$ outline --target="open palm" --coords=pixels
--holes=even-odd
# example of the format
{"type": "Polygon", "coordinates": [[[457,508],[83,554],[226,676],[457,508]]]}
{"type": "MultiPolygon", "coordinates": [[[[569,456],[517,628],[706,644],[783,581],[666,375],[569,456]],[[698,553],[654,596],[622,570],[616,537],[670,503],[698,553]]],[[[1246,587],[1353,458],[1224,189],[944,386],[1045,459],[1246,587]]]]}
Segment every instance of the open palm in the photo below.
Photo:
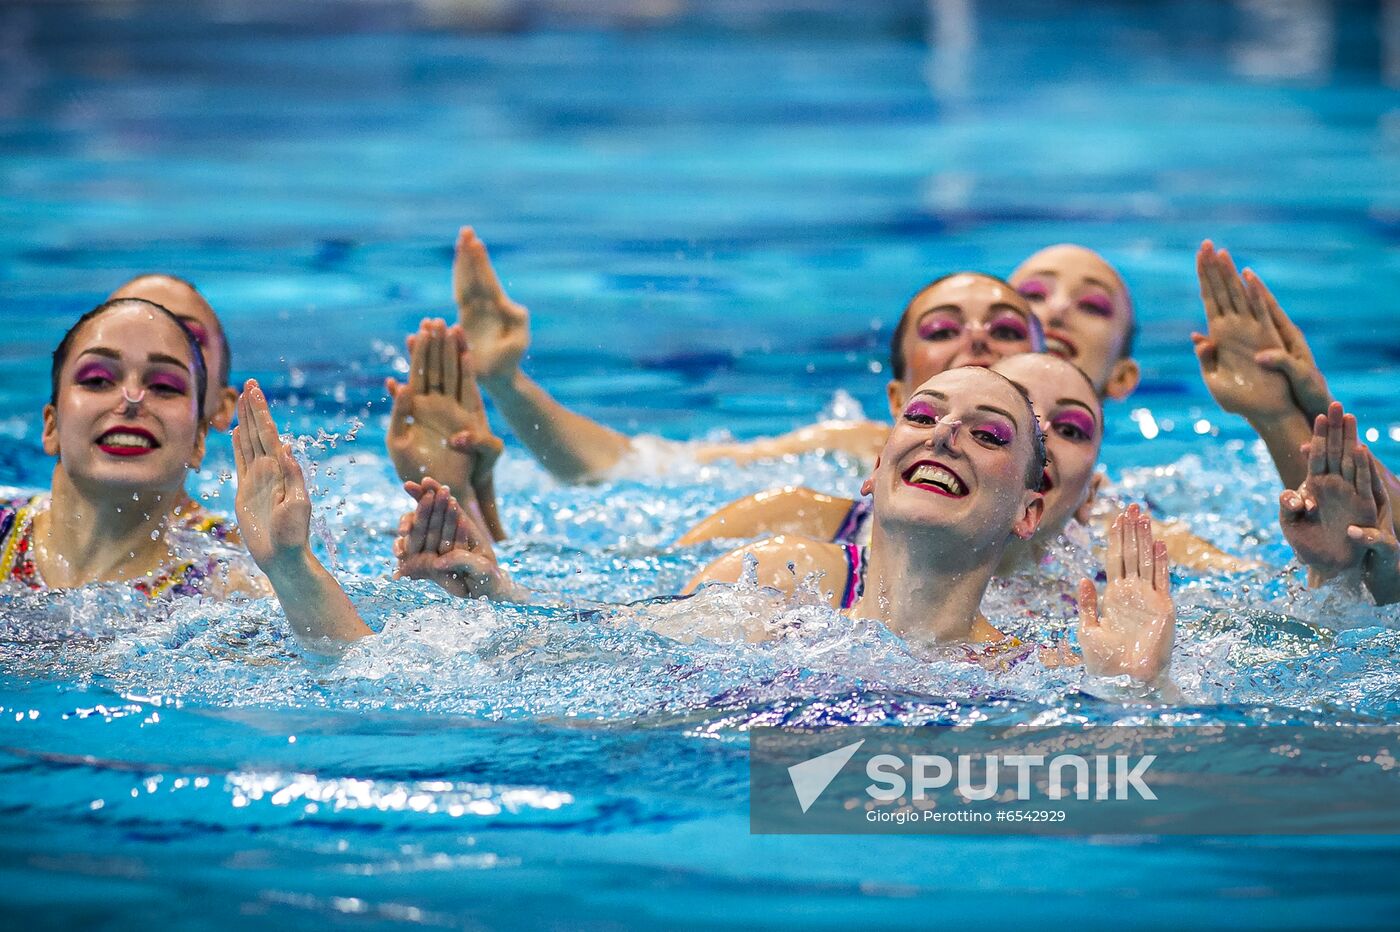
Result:
{"type": "Polygon", "coordinates": [[[255,381],[249,380],[238,402],[238,425],[232,433],[238,482],[235,506],[241,535],[254,561],[265,571],[280,561],[297,557],[308,545],[311,508],[303,473],[292,455],[290,446],[281,441],[264,395],[255,381]]]}
{"type": "Polygon", "coordinates": [[[423,320],[418,332],[409,338],[410,368],[408,381],[402,385],[390,378],[385,384],[394,402],[386,441],[388,452],[402,481],[421,481],[428,476],[461,491],[477,485],[490,473],[504,446],[491,431],[479,390],[471,373],[471,359],[466,351],[464,335],[459,327],[448,328],[442,320],[423,320]]]}
{"type": "Polygon", "coordinates": [[[1104,676],[1128,675],[1144,683],[1156,683],[1167,671],[1174,641],[1176,617],[1170,590],[1169,568],[1165,543],[1153,540],[1150,518],[1134,505],[1117,517],[1110,528],[1106,562],[1107,580],[1101,606],[1093,581],[1086,579],[1080,582],[1079,605],[1080,616],[1079,639],[1086,669],[1092,674],[1104,676]]]}

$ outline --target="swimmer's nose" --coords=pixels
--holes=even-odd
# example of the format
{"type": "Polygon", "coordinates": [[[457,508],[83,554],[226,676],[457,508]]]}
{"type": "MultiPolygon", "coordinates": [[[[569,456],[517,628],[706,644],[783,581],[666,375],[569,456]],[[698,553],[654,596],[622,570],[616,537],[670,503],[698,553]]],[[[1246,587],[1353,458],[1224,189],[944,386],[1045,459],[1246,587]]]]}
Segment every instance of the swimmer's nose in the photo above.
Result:
{"type": "Polygon", "coordinates": [[[140,388],[133,396],[129,386],[123,385],[121,389],[122,395],[122,400],[117,409],[126,414],[134,413],[139,410],[139,407],[146,395],[146,388],[140,388]]]}
{"type": "Polygon", "coordinates": [[[1067,295],[1058,290],[1046,299],[1044,306],[1048,325],[1053,326],[1061,326],[1065,322],[1071,303],[1067,295]]]}
{"type": "Polygon", "coordinates": [[[954,451],[957,436],[963,422],[959,419],[945,418],[940,419],[935,425],[928,441],[929,445],[934,448],[942,448],[949,451],[954,451]]]}

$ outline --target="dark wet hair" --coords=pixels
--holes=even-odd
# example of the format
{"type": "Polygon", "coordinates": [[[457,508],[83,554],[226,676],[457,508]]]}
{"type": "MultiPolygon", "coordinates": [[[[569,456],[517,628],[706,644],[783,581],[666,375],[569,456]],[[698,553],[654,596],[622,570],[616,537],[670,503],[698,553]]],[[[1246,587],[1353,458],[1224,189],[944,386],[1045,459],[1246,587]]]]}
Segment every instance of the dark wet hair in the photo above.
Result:
{"type": "Polygon", "coordinates": [[[210,303],[194,283],[182,277],[164,272],[149,272],[136,275],[121,285],[116,291],[120,291],[146,279],[165,279],[187,288],[208,309],[215,324],[216,335],[222,351],[222,361],[220,370],[212,374],[216,385],[221,389],[229,387],[231,372],[231,347],[222,322],[210,303]]]}
{"type": "Polygon", "coordinates": [[[989,369],[988,371],[1002,378],[1010,384],[1025,401],[1031,424],[1032,448],[1031,462],[1028,466],[1025,481],[1027,489],[1038,492],[1043,491],[1045,474],[1048,463],[1048,455],[1045,435],[1037,413],[1026,389],[1002,375],[989,369]]]}
{"type": "MultiPolygon", "coordinates": [[[[972,271],[958,271],[941,276],[929,282],[916,291],[906,304],[892,336],[890,351],[890,369],[892,378],[897,381],[904,379],[907,369],[907,362],[902,344],[909,325],[910,311],[918,297],[932,288],[957,275],[970,275],[989,280],[1005,287],[1013,293],[1019,294],[1016,289],[1000,277],[987,273],[972,271]]],[[[1039,352],[1044,350],[1045,341],[1043,327],[1033,313],[1026,313],[1032,351],[1039,352]]]]}
{"type": "Polygon", "coordinates": [[[67,331],[52,355],[50,404],[57,405],[62,370],[70,354],[77,335],[84,325],[108,311],[129,304],[143,305],[169,318],[179,329],[185,338],[190,351],[197,389],[196,401],[200,421],[204,418],[204,400],[207,392],[208,376],[202,349],[194,336],[183,321],[162,305],[141,298],[125,297],[106,301],[84,314],[67,331]]]}

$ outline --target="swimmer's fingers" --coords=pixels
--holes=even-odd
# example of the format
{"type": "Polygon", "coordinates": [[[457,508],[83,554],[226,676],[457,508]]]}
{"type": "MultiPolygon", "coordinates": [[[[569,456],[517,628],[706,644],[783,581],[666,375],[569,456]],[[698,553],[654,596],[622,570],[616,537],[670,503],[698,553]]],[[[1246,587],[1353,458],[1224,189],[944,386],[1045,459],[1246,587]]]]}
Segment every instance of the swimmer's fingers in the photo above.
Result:
{"type": "Polygon", "coordinates": [[[432,321],[429,338],[427,342],[426,379],[427,390],[431,393],[440,394],[444,391],[445,385],[443,356],[445,346],[444,329],[440,321],[432,321]]]}
{"type": "Polygon", "coordinates": [[[245,481],[249,463],[249,459],[246,449],[246,431],[240,426],[235,426],[232,432],[231,440],[235,459],[235,471],[240,484],[245,481]]]}
{"type": "Polygon", "coordinates": [[[1372,473],[1372,456],[1366,445],[1356,444],[1352,452],[1355,468],[1353,487],[1362,504],[1362,513],[1369,517],[1373,517],[1377,514],[1379,507],[1374,495],[1375,485],[1372,473]]]}
{"type": "Polygon", "coordinates": [[[445,491],[434,496],[433,508],[430,513],[422,548],[423,552],[434,555],[441,552],[442,532],[451,496],[445,491]]]}
{"type": "Polygon", "coordinates": [[[1282,523],[1289,524],[1300,522],[1305,519],[1310,511],[1307,500],[1302,492],[1289,489],[1285,489],[1280,494],[1279,502],[1280,506],[1280,519],[1282,523]]]}
{"type": "Polygon", "coordinates": [[[407,554],[411,556],[423,552],[427,530],[435,499],[434,492],[428,491],[420,498],[413,514],[412,522],[407,537],[407,554]]]}
{"type": "Polygon", "coordinates": [[[293,454],[293,449],[290,443],[282,443],[278,451],[278,460],[281,471],[283,486],[283,500],[300,503],[308,501],[308,494],[303,470],[293,454]]]}
{"type": "Polygon", "coordinates": [[[1205,240],[1197,253],[1196,264],[1201,296],[1208,321],[1213,321],[1221,316],[1222,312],[1215,285],[1214,258],[1214,248],[1211,240],[1205,240]]]}
{"type": "Polygon", "coordinates": [[[1262,282],[1252,269],[1246,268],[1242,274],[1245,297],[1251,314],[1262,330],[1267,344],[1284,348],[1285,343],[1278,329],[1276,320],[1268,301],[1264,296],[1272,297],[1263,286],[1262,282]]]}
{"type": "Polygon", "coordinates": [[[1138,540],[1139,513],[1135,505],[1130,507],[1121,522],[1122,545],[1122,568],[1120,572],[1123,577],[1134,577],[1138,575],[1140,559],[1138,540]]]}
{"type": "Polygon", "coordinates": [[[1340,474],[1344,481],[1356,489],[1357,471],[1358,466],[1357,459],[1358,443],[1356,418],[1352,415],[1347,413],[1343,418],[1340,458],[1340,474]]]}
{"type": "Polygon", "coordinates": [[[462,356],[465,345],[465,336],[459,324],[445,329],[442,356],[443,382],[443,393],[454,400],[459,400],[461,396],[461,380],[463,375],[462,356]]]}
{"type": "Polygon", "coordinates": [[[1097,629],[1100,625],[1100,619],[1098,614],[1097,591],[1093,581],[1087,578],[1082,578],[1079,584],[1078,591],[1078,613],[1081,635],[1086,631],[1097,629]]]}
{"type": "Polygon", "coordinates": [[[408,431],[412,417],[415,393],[408,389],[407,385],[401,385],[392,379],[387,379],[386,388],[390,395],[391,401],[389,432],[390,437],[401,437],[408,431]]]}
{"type": "Polygon", "coordinates": [[[470,302],[475,293],[480,293],[494,302],[505,297],[502,287],[492,265],[485,244],[477,237],[472,227],[464,227],[459,232],[453,268],[453,289],[459,307],[470,302]]]}
{"type": "Polygon", "coordinates": [[[1136,547],[1138,554],[1138,562],[1135,568],[1130,569],[1130,575],[1136,574],[1140,578],[1149,583],[1153,582],[1155,570],[1154,559],[1155,552],[1150,517],[1144,514],[1138,520],[1136,530],[1136,547]]]}
{"type": "Polygon", "coordinates": [[[420,499],[426,490],[422,483],[412,480],[408,480],[403,485],[404,491],[416,502],[420,499]]]}
{"type": "Polygon", "coordinates": [[[1309,476],[1320,476],[1326,474],[1327,464],[1327,419],[1325,415],[1318,415],[1314,421],[1312,436],[1307,446],[1308,462],[1309,476]]]}
{"type": "Polygon", "coordinates": [[[473,500],[462,510],[463,520],[466,524],[465,540],[469,549],[483,554],[489,557],[492,563],[496,562],[491,534],[484,516],[481,511],[479,503],[473,500]]]}
{"type": "Polygon", "coordinates": [[[427,392],[428,366],[428,354],[430,339],[430,321],[426,319],[420,324],[419,332],[411,338],[408,383],[410,390],[416,393],[422,394],[427,392]]]}
{"type": "Polygon", "coordinates": [[[1191,336],[1195,353],[1203,373],[1212,374],[1218,369],[1219,361],[1217,344],[1207,336],[1202,334],[1193,332],[1191,336]]]}
{"type": "Polygon", "coordinates": [[[1111,582],[1122,577],[1123,573],[1123,526],[1125,522],[1124,516],[1120,514],[1111,523],[1107,536],[1107,549],[1105,561],[1105,571],[1107,580],[1111,582]]]}
{"type": "Polygon", "coordinates": [[[276,424],[272,417],[269,404],[259,385],[253,380],[249,380],[250,387],[244,390],[249,402],[249,410],[252,420],[254,447],[257,456],[273,456],[280,446],[280,438],[276,424]]]}
{"type": "Polygon", "coordinates": [[[1230,313],[1240,318],[1247,318],[1252,317],[1242,280],[1232,258],[1227,250],[1221,249],[1217,254],[1217,260],[1216,264],[1224,283],[1230,307],[1230,313]]]}
{"type": "Polygon", "coordinates": [[[1170,591],[1170,563],[1167,553],[1166,542],[1156,540],[1153,544],[1153,563],[1152,582],[1153,588],[1157,591],[1166,593],[1170,591]]]}
{"type": "Polygon", "coordinates": [[[1345,417],[1340,404],[1334,404],[1328,408],[1326,427],[1326,467],[1328,472],[1335,475],[1341,475],[1341,462],[1344,445],[1345,417]]]}

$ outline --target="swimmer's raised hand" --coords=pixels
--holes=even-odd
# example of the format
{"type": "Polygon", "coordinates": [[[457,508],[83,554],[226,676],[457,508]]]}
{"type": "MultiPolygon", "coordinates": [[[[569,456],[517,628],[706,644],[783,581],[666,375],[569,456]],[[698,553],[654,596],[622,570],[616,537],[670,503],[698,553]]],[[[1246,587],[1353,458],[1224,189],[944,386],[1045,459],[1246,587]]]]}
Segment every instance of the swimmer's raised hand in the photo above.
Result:
{"type": "MultiPolygon", "coordinates": [[[[401,481],[419,481],[429,476],[460,490],[472,489],[488,511],[488,518],[495,518],[493,468],[505,445],[492,432],[472,370],[472,364],[461,329],[442,320],[424,319],[417,333],[407,338],[410,356],[408,381],[402,384],[391,378],[384,384],[393,401],[386,447],[401,481]]],[[[505,538],[498,521],[488,521],[498,540],[505,538]]]]}
{"type": "Polygon", "coordinates": [[[1261,366],[1284,376],[1288,381],[1292,397],[1300,412],[1309,418],[1325,415],[1333,399],[1324,377],[1300,328],[1287,316],[1274,296],[1264,283],[1252,270],[1246,269],[1243,276],[1251,305],[1271,319],[1281,343],[1281,347],[1261,350],[1254,358],[1261,366]]]}
{"type": "Polygon", "coordinates": [[[462,227],[458,234],[452,271],[452,284],[460,322],[472,352],[472,362],[476,377],[486,384],[507,381],[516,374],[529,343],[529,316],[526,308],[510,300],[504,291],[491,263],[485,245],[470,227],[462,227]]]}
{"type": "Polygon", "coordinates": [[[1197,269],[1202,299],[1207,319],[1208,335],[1193,332],[1192,337],[1204,381],[1212,396],[1225,411],[1242,415],[1259,429],[1260,423],[1296,415],[1297,410],[1288,383],[1284,376],[1256,361],[1262,352],[1284,349],[1284,345],[1272,317],[1259,302],[1253,301],[1229,254],[1205,240],[1197,254],[1197,269]]]}
{"type": "Polygon", "coordinates": [[[338,583],[313,555],[309,545],[310,503],[304,476],[288,445],[282,442],[265,397],[255,380],[248,380],[237,403],[238,425],[232,433],[238,481],[235,508],[241,534],[254,560],[268,578],[296,637],[303,645],[315,651],[333,653],[355,639],[372,634],[338,583]]]}
{"type": "Polygon", "coordinates": [[[1280,497],[1280,526],[1299,559],[1309,567],[1311,581],[1316,584],[1349,571],[1363,571],[1371,554],[1376,554],[1374,566],[1383,571],[1386,551],[1393,554],[1389,502],[1372,456],[1366,446],[1358,442],[1357,420],[1334,401],[1326,413],[1315,418],[1311,441],[1302,449],[1307,458],[1307,477],[1297,490],[1285,490],[1280,497]]]}
{"type": "Polygon", "coordinates": [[[1160,686],[1165,679],[1174,642],[1176,618],[1170,590],[1169,564],[1164,543],[1153,540],[1150,518],[1134,504],[1114,520],[1109,530],[1105,569],[1108,576],[1101,603],[1093,581],[1084,578],[1079,585],[1079,640],[1086,670],[1096,676],[1118,676],[1126,674],[1143,683],[1160,686]]]}
{"type": "Polygon", "coordinates": [[[451,594],[464,598],[482,597],[494,600],[516,599],[522,594],[499,565],[491,544],[491,535],[479,513],[459,502],[448,487],[426,477],[422,483],[405,483],[405,490],[417,500],[417,508],[402,515],[393,550],[398,560],[394,578],[429,579],[451,594]]]}
{"type": "Polygon", "coordinates": [[[302,471],[292,454],[290,445],[281,440],[266,399],[256,381],[248,380],[236,406],[238,425],[233,432],[237,485],[235,508],[241,534],[254,561],[267,573],[282,560],[295,559],[308,545],[311,508],[302,471]]]}

